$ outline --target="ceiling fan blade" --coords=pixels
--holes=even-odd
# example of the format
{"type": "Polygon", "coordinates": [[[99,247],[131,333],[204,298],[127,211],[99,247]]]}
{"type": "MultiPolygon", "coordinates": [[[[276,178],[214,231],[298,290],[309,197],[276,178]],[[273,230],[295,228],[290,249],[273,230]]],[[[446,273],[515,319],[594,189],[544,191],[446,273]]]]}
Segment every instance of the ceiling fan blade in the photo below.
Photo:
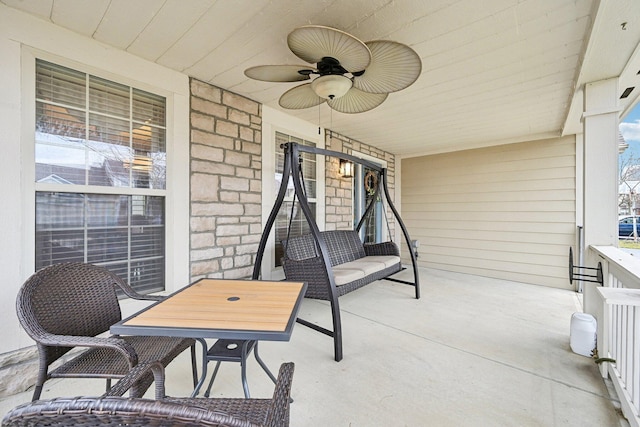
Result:
{"type": "Polygon", "coordinates": [[[284,93],[279,100],[279,105],[284,108],[291,109],[302,109],[317,106],[326,100],[317,95],[312,89],[310,83],[306,83],[291,89],[284,93]]]}
{"type": "Polygon", "coordinates": [[[403,44],[391,41],[372,41],[366,43],[370,50],[372,55],[371,62],[362,75],[354,77],[354,87],[366,92],[373,93],[386,93],[399,91],[409,86],[415,82],[420,75],[422,66],[421,59],[414,50],[403,44]]]}
{"type": "Polygon", "coordinates": [[[344,96],[330,100],[326,100],[331,108],[337,111],[345,113],[361,113],[372,109],[376,107],[386,100],[388,93],[384,93],[380,94],[376,93],[370,93],[362,91],[354,87],[352,87],[344,96]]]}
{"type": "Polygon", "coordinates": [[[309,73],[317,71],[305,65],[262,65],[248,68],[244,72],[247,77],[257,80],[272,82],[293,82],[306,80],[310,79],[309,73]],[[304,71],[303,75],[298,71],[304,71]]]}
{"type": "Polygon", "coordinates": [[[290,33],[287,38],[287,42],[290,49],[296,56],[310,63],[317,63],[321,61],[323,57],[330,57],[339,61],[341,66],[349,72],[356,72],[364,70],[369,64],[371,57],[371,53],[365,43],[345,32],[333,28],[322,26],[310,25],[297,28],[290,33]]]}

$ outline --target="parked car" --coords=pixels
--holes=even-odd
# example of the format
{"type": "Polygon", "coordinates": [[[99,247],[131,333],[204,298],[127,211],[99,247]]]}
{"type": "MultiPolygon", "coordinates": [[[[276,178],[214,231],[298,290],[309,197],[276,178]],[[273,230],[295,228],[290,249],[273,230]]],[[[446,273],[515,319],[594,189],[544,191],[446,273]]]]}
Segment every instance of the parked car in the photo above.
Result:
{"type": "MultiPolygon", "coordinates": [[[[619,217],[619,238],[626,238],[633,237],[633,226],[634,216],[630,215],[623,215],[619,217]]],[[[637,236],[640,237],[640,216],[635,216],[636,228],[637,236]]]]}

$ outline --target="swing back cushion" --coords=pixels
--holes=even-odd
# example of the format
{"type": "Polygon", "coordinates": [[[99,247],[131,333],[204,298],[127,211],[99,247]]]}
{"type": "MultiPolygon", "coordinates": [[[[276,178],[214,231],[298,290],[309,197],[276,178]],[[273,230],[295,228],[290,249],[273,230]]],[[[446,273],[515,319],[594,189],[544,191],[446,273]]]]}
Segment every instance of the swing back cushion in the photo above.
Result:
{"type": "Polygon", "coordinates": [[[357,232],[349,230],[322,231],[321,234],[326,244],[331,265],[326,269],[313,235],[309,234],[294,237],[283,243],[285,250],[285,255],[282,262],[287,280],[297,280],[306,281],[308,285],[306,296],[310,298],[328,299],[329,274],[332,275],[339,295],[343,295],[367,284],[386,277],[401,270],[401,265],[398,248],[393,242],[388,242],[376,244],[363,244],[357,232]]]}

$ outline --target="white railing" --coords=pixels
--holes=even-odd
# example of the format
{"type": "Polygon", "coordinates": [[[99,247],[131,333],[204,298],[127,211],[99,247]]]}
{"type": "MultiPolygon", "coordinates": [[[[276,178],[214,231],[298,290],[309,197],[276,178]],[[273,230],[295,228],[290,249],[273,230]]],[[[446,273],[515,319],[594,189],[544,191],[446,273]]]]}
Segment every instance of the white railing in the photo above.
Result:
{"type": "Polygon", "coordinates": [[[599,365],[603,377],[609,377],[615,388],[621,403],[621,409],[632,427],[640,427],[640,260],[614,247],[591,246],[593,250],[605,260],[603,269],[606,273],[603,286],[596,289],[603,302],[601,315],[599,319],[598,354],[601,360],[610,360],[599,365]]]}

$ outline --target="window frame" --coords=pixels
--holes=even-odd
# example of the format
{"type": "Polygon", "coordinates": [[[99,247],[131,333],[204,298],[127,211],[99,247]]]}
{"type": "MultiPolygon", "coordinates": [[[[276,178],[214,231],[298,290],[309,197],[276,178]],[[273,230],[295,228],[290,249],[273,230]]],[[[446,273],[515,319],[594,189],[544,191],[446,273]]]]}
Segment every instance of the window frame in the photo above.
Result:
{"type": "MultiPolygon", "coordinates": [[[[121,270],[120,277],[131,284],[137,291],[144,294],[162,292],[166,289],[166,219],[165,205],[166,199],[166,167],[163,181],[158,189],[135,185],[134,180],[134,168],[128,168],[128,185],[107,184],[107,182],[90,184],[89,169],[84,169],[84,184],[49,181],[46,185],[42,182],[35,181],[36,213],[36,223],[44,221],[48,223],[50,218],[38,216],[39,205],[44,210],[55,209],[57,205],[39,204],[39,198],[47,200],[50,194],[75,195],[81,197],[82,203],[74,211],[83,218],[82,225],[76,225],[65,231],[58,226],[54,226],[49,230],[41,230],[40,234],[36,224],[36,242],[51,233],[58,235],[65,232],[67,237],[82,235],[83,249],[76,249],[78,255],[82,252],[82,261],[104,266],[115,272],[121,270]],[[119,231],[112,227],[103,238],[114,239],[124,239],[120,254],[114,259],[91,259],[95,254],[90,247],[90,235],[98,236],[102,235],[104,228],[88,224],[85,217],[88,200],[100,199],[105,196],[124,197],[128,200],[126,212],[127,225],[117,227],[119,231]],[[154,233],[155,224],[142,228],[150,232],[145,238],[159,239],[163,244],[155,247],[161,251],[148,257],[135,257],[134,252],[135,230],[138,228],[131,223],[135,215],[134,204],[137,197],[150,197],[162,200],[162,225],[159,236],[154,233]],[[140,264],[157,272],[158,276],[139,282],[144,288],[138,289],[134,279],[135,272],[140,264]],[[161,271],[156,270],[153,265],[162,266],[161,271]]],[[[92,116],[98,120],[111,117],[126,125],[129,135],[128,147],[131,151],[131,162],[136,152],[135,144],[132,140],[132,130],[142,122],[134,117],[142,112],[135,109],[135,94],[142,91],[134,86],[107,79],[50,61],[36,58],[36,78],[40,72],[56,76],[62,73],[66,74],[65,69],[83,78],[78,80],[79,99],[83,107],[61,107],[66,110],[71,109],[82,114],[87,120],[82,137],[85,162],[88,151],[86,145],[90,145],[94,142],[87,138],[86,129],[93,125],[88,120],[92,116]],[[119,95],[127,105],[126,110],[121,112],[95,105],[102,100],[94,91],[116,86],[122,91],[119,95]]],[[[38,98],[38,80],[36,79],[36,115],[39,106],[45,110],[59,104],[61,98],[68,96],[66,91],[48,94],[53,98],[49,100],[38,98]]],[[[160,122],[150,125],[162,131],[162,152],[166,158],[166,99],[163,95],[151,94],[162,98],[163,113],[160,122]]],[[[36,249],[54,251],[52,242],[40,248],[36,245],[36,249]]],[[[39,253],[35,250],[36,268],[41,268],[39,253]]],[[[41,143],[38,138],[34,138],[35,152],[41,143]]],[[[41,90],[49,90],[48,84],[43,83],[41,90]]],[[[42,146],[45,150],[50,143],[45,142],[42,146]]],[[[113,147],[113,141],[108,141],[109,147],[113,147]]],[[[51,260],[47,260],[44,265],[50,265],[51,260]]],[[[118,94],[115,90],[106,94],[118,94]]],[[[101,250],[109,251],[106,245],[101,250]]],[[[106,156],[104,160],[108,161],[110,157],[106,156]]]]}
{"type": "MultiPolygon", "coordinates": [[[[308,182],[313,181],[315,185],[315,196],[307,195],[307,202],[317,220],[319,206],[318,191],[318,184],[319,178],[318,173],[320,169],[318,164],[320,156],[316,154],[306,153],[300,153],[303,160],[307,158],[315,164],[315,168],[307,170],[314,170],[315,174],[313,178],[304,177],[305,192],[309,190],[308,182]]],[[[285,195],[282,204],[280,208],[280,212],[285,212],[288,218],[286,226],[287,236],[291,227],[304,220],[304,224],[307,224],[306,218],[300,210],[298,214],[300,221],[295,220],[291,223],[290,212],[291,208],[290,204],[294,202],[298,204],[299,200],[294,191],[291,195],[285,195]]],[[[312,147],[317,149],[317,140],[311,140],[307,138],[300,138],[280,130],[274,130],[274,137],[276,144],[279,140],[277,134],[287,137],[287,143],[297,142],[298,144],[308,146],[307,143],[313,144],[312,147]]],[[[273,270],[281,269],[283,265],[278,265],[279,261],[277,258],[278,254],[277,247],[279,243],[278,239],[274,239],[273,258],[273,263],[271,266],[273,270]]],[[[284,151],[279,147],[275,147],[272,153],[276,167],[274,175],[281,170],[277,165],[279,156],[281,156],[284,164],[284,151]]],[[[274,237],[277,235],[279,222],[276,216],[273,226],[274,237]]],[[[277,181],[274,190],[277,193],[280,187],[277,181]]],[[[287,177],[289,182],[293,183],[292,178],[287,177]]],[[[291,238],[299,234],[294,232],[291,236],[291,238]]],[[[297,168],[299,165],[291,165],[292,168],[297,168]]],[[[304,163],[301,164],[304,171],[304,163]]],[[[281,235],[280,238],[286,238],[281,235]]]]}
{"type": "MultiPolygon", "coordinates": [[[[311,123],[301,120],[269,107],[263,105],[262,156],[263,160],[262,179],[263,183],[262,190],[262,201],[275,201],[279,189],[273,184],[276,171],[275,158],[276,148],[276,132],[316,143],[316,147],[325,149],[325,130],[311,123]]],[[[325,230],[326,218],[326,200],[325,196],[326,178],[325,170],[326,156],[317,154],[316,163],[316,222],[320,230],[325,230]]],[[[274,258],[275,252],[275,225],[271,231],[266,244],[261,267],[261,277],[266,280],[279,280],[284,279],[284,273],[282,267],[274,268],[275,262],[274,258]]],[[[273,206],[273,202],[262,203],[262,228],[264,228],[273,206]]]]}
{"type": "MultiPolygon", "coordinates": [[[[26,276],[35,270],[35,191],[63,191],[56,184],[42,183],[36,189],[35,176],[35,147],[36,95],[35,91],[36,71],[36,58],[162,96],[166,99],[166,185],[164,190],[128,188],[128,195],[162,195],[165,199],[165,293],[174,291],[188,285],[190,278],[188,225],[189,221],[189,193],[179,189],[189,188],[189,145],[176,146],[176,141],[189,141],[189,77],[145,61],[133,67],[124,67],[131,61],[141,61],[121,52],[109,52],[100,58],[80,50],[75,60],[24,45],[22,49],[21,94],[22,105],[21,150],[22,173],[20,177],[21,197],[21,209],[24,214],[20,226],[23,239],[21,254],[21,264],[26,276]],[[187,230],[186,234],[176,230],[187,230]],[[81,62],[86,57],[87,63],[81,62]]],[[[81,191],[91,193],[95,189],[102,194],[122,194],[121,188],[86,186],[81,191]]]]}

